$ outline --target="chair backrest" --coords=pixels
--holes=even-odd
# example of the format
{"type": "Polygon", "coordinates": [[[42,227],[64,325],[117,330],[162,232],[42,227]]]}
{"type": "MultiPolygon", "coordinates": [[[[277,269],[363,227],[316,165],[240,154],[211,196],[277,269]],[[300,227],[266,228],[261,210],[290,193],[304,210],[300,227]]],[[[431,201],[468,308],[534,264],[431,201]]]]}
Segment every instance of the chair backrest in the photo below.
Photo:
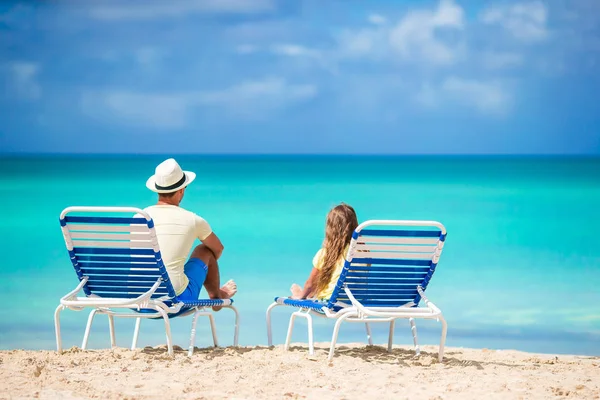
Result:
{"type": "Polygon", "coordinates": [[[86,276],[88,280],[83,289],[86,295],[96,295],[102,297],[126,299],[135,298],[146,292],[161,278],[162,282],[151,298],[166,296],[175,297],[175,293],[162,260],[152,218],[140,209],[128,207],[68,207],[61,213],[60,224],[71,261],[80,281],[86,276]]]}
{"type": "Polygon", "coordinates": [[[371,220],[360,224],[353,234],[343,269],[334,291],[328,303],[328,307],[333,308],[336,302],[351,303],[343,288],[347,286],[355,298],[365,306],[372,307],[393,307],[418,305],[420,298],[417,289],[418,285],[426,289],[438,263],[446,236],[446,230],[441,223],[433,221],[411,221],[371,220]]]}

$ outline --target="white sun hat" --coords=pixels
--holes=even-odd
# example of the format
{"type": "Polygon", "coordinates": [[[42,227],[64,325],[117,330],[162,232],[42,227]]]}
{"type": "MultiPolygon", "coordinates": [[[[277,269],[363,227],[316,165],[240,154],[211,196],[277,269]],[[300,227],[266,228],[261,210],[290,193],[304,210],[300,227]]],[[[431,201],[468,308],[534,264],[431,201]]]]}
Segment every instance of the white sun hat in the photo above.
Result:
{"type": "Polygon", "coordinates": [[[171,158],[164,161],[157,166],[155,170],[155,174],[148,179],[146,183],[147,188],[156,193],[169,193],[174,192],[188,185],[196,178],[196,173],[188,171],[183,171],[177,162],[172,158],[171,158]]]}

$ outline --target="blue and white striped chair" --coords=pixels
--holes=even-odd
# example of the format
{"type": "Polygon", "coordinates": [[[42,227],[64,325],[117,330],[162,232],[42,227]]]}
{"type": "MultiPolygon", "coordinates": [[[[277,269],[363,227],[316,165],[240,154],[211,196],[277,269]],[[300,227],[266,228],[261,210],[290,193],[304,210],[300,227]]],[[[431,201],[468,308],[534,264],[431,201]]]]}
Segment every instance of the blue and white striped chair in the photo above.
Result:
{"type": "Polygon", "coordinates": [[[319,301],[314,299],[294,300],[287,297],[276,297],[266,312],[268,344],[272,346],[271,311],[278,306],[289,306],[301,309],[291,314],[285,345],[286,351],[289,347],[296,316],[306,318],[308,325],[309,354],[314,354],[312,319],[313,315],[337,320],[333,332],[328,360],[332,360],[341,323],[345,321],[365,323],[369,344],[373,345],[369,323],[374,322],[389,322],[388,352],[392,349],[395,319],[408,319],[411,325],[416,354],[420,353],[415,322],[416,318],[435,319],[441,322],[442,329],[438,360],[442,362],[447,328],[446,323],[439,308],[425,297],[425,291],[432,277],[438,263],[446,237],[446,230],[440,222],[430,221],[370,220],[360,224],[353,234],[343,269],[330,300],[319,301]]]}
{"type": "Polygon", "coordinates": [[[238,345],[239,315],[231,300],[180,300],[176,295],[162,260],[153,222],[150,216],[138,208],[124,207],[68,207],[60,214],[60,222],[62,231],[71,261],[79,280],[79,285],[61,299],[55,313],[55,327],[58,353],[63,352],[60,331],[60,312],[67,308],[77,311],[91,308],[81,348],[86,349],[92,321],[96,314],[106,314],[109,319],[111,346],[115,347],[114,317],[137,318],[131,349],[136,348],[142,318],[163,319],[165,324],[168,353],[173,354],[170,324],[170,317],[193,315],[188,356],[193,354],[197,320],[199,316],[207,316],[210,321],[214,345],[218,347],[218,342],[213,315],[206,307],[219,306],[232,309],[235,314],[234,346],[238,345]],[[86,297],[76,296],[82,289],[86,297]],[[68,215],[73,213],[84,214],[77,216],[68,215]],[[136,213],[143,217],[131,217],[136,213]]]}

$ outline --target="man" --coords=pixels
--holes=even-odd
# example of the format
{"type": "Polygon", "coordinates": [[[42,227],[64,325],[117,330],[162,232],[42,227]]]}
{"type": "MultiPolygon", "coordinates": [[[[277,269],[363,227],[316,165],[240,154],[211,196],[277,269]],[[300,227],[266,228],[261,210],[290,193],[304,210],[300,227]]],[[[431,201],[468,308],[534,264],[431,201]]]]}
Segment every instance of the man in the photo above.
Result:
{"type": "MultiPolygon", "coordinates": [[[[183,171],[179,165],[173,158],[164,161],[156,167],[155,174],[147,180],[146,185],[152,191],[158,193],[158,200],[157,204],[144,209],[153,219],[163,260],[176,294],[182,299],[197,300],[203,284],[210,299],[230,299],[237,291],[237,286],[232,279],[220,287],[220,275],[217,261],[220,257],[224,247],[205,219],[180,207],[187,186],[194,181],[196,173],[188,171],[183,171]],[[197,237],[202,243],[194,248],[188,261],[187,258],[197,237]]],[[[221,307],[212,307],[217,312],[221,307]]]]}

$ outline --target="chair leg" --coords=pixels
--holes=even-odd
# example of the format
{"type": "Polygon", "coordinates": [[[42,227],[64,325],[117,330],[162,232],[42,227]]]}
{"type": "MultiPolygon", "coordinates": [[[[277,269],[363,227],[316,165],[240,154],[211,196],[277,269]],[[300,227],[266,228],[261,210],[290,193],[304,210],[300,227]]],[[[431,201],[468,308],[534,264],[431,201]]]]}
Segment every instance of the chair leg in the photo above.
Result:
{"type": "Polygon", "coordinates": [[[328,360],[329,361],[331,361],[333,357],[339,331],[340,326],[343,321],[349,317],[352,316],[350,313],[347,313],[342,316],[335,322],[334,331],[333,331],[328,360]]]}
{"type": "Polygon", "coordinates": [[[54,316],[55,328],[57,351],[59,354],[62,353],[62,343],[60,325],[60,313],[65,307],[61,304],[56,308],[54,316]]]}
{"type": "Polygon", "coordinates": [[[267,332],[268,345],[269,347],[273,345],[272,342],[272,337],[271,316],[271,312],[273,308],[279,305],[277,302],[273,302],[268,308],[266,312],[266,316],[267,332]]]}
{"type": "Polygon", "coordinates": [[[387,351],[392,353],[393,339],[395,324],[395,319],[393,319],[390,323],[389,331],[388,346],[387,351]]]}
{"type": "Polygon", "coordinates": [[[365,324],[368,341],[368,344],[372,346],[373,344],[372,336],[370,326],[368,322],[366,323],[365,324]]]}
{"type": "Polygon", "coordinates": [[[173,357],[173,350],[171,333],[169,317],[167,313],[161,308],[159,307],[154,308],[160,313],[164,321],[165,325],[167,344],[168,350],[168,354],[173,357]]]}
{"type": "Polygon", "coordinates": [[[109,323],[109,327],[111,344],[111,348],[117,347],[116,346],[115,332],[114,323],[114,317],[110,314],[106,314],[108,315],[109,323]]]}
{"type": "Polygon", "coordinates": [[[211,333],[212,333],[214,348],[219,347],[218,339],[216,329],[214,318],[212,314],[210,313],[209,312],[208,316],[211,328],[211,333]]]}
{"type": "Polygon", "coordinates": [[[415,348],[415,354],[416,356],[420,356],[420,348],[418,344],[418,340],[416,324],[415,323],[414,318],[409,318],[409,320],[413,337],[413,340],[415,348]]]}
{"type": "Polygon", "coordinates": [[[288,350],[292,335],[294,325],[294,321],[297,315],[297,312],[293,312],[290,318],[287,335],[286,336],[286,341],[284,346],[284,350],[287,351],[288,350]]]}
{"type": "Polygon", "coordinates": [[[197,310],[194,314],[192,320],[192,326],[190,336],[190,344],[188,350],[188,355],[190,358],[193,354],[195,344],[196,328],[197,320],[200,315],[199,310],[197,310]]]}
{"type": "Polygon", "coordinates": [[[137,346],[137,344],[139,333],[141,322],[141,318],[137,317],[139,318],[136,318],[136,322],[134,330],[134,333],[132,341],[131,350],[135,350],[137,346]]]}
{"type": "Polygon", "coordinates": [[[447,324],[445,320],[441,315],[439,319],[442,324],[442,330],[440,344],[439,354],[438,359],[440,363],[442,362],[444,353],[444,349],[447,332],[447,324]]]}
{"type": "MultiPolygon", "coordinates": [[[[236,307],[232,306],[228,307],[230,308],[234,311],[235,317],[234,339],[233,345],[236,347],[238,346],[239,334],[239,319],[240,321],[239,313],[236,307]]],[[[269,331],[270,329],[270,324],[269,326],[269,331]]]]}
{"type": "Polygon", "coordinates": [[[95,316],[98,311],[97,309],[93,309],[90,313],[88,319],[88,320],[84,334],[84,335],[81,348],[83,349],[81,350],[86,350],[87,346],[92,323],[95,316]]]}
{"type": "Polygon", "coordinates": [[[310,355],[314,355],[314,348],[313,331],[312,316],[308,313],[305,314],[307,320],[308,334],[309,354],[310,355]]]}

